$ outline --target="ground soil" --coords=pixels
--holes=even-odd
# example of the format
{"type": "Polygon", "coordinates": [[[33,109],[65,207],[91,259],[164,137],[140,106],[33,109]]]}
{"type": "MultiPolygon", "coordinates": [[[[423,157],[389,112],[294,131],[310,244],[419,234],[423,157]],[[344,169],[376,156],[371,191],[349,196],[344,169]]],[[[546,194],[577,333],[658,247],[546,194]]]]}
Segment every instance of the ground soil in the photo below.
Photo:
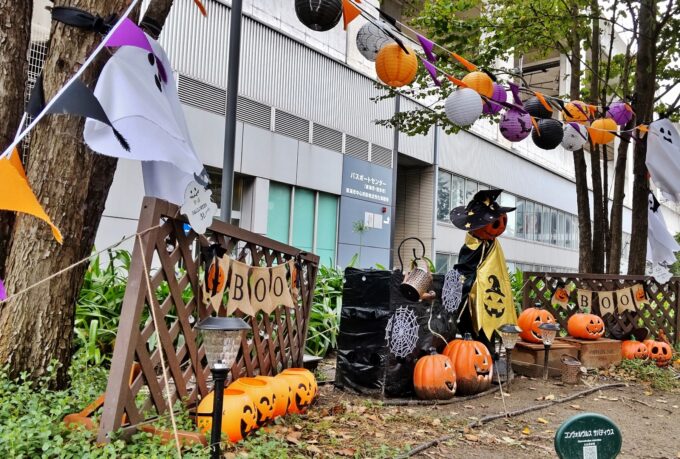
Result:
{"type": "Polygon", "coordinates": [[[589,388],[617,381],[600,373],[587,376],[579,386],[564,385],[557,380],[546,381],[521,377],[514,379],[511,392],[503,397],[498,392],[473,400],[464,400],[441,406],[387,406],[382,400],[340,391],[330,384],[322,386],[319,401],[303,416],[284,419],[269,429],[270,434],[286,440],[292,448],[289,457],[398,457],[418,445],[446,435],[453,436],[446,441],[431,447],[415,456],[421,458],[557,458],[553,445],[555,432],[564,421],[577,413],[594,412],[606,415],[616,423],[622,432],[623,444],[620,458],[680,458],[680,391],[654,391],[644,384],[628,381],[626,386],[596,392],[581,398],[515,417],[498,419],[480,427],[470,428],[470,424],[484,416],[504,412],[511,411],[560,399],[589,388]]]}

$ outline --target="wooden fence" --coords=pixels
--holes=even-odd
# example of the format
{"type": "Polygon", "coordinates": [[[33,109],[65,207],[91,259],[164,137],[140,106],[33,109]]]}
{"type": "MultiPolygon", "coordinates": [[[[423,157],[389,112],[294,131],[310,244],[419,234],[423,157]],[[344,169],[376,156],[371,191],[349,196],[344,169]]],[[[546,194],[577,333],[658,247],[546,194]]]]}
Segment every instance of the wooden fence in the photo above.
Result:
{"type": "MultiPolygon", "coordinates": [[[[570,316],[577,312],[577,308],[568,310],[557,307],[551,304],[550,300],[559,282],[563,282],[570,293],[570,303],[576,304],[576,289],[583,289],[596,292],[601,291],[612,291],[630,287],[636,284],[642,284],[650,301],[634,313],[627,312],[622,316],[615,315],[615,319],[623,326],[623,320],[632,323],[636,326],[649,328],[650,336],[658,337],[659,330],[663,330],[670,341],[676,345],[680,340],[680,316],[678,312],[678,303],[680,299],[680,277],[673,277],[667,284],[661,284],[649,276],[608,275],[598,274],[564,273],[524,272],[524,281],[522,306],[524,310],[538,303],[544,308],[550,310],[565,331],[570,316]]],[[[596,294],[593,298],[592,312],[599,315],[599,301],[596,294]]]]}
{"type": "Polygon", "coordinates": [[[295,308],[278,307],[271,315],[260,312],[254,317],[242,317],[253,327],[241,344],[241,350],[232,371],[233,376],[264,374],[273,375],[285,368],[302,366],[310,310],[318,265],[318,257],[228,224],[215,221],[206,234],[199,237],[194,231],[184,232],[186,220],[175,205],[153,198],[145,198],[138,225],[141,241],[135,240],[127,287],[125,293],[98,436],[100,442],[108,441],[110,433],[121,427],[130,429],[163,414],[178,401],[190,405],[208,393],[207,379],[210,374],[203,346],[197,346],[195,324],[212,312],[199,301],[201,270],[200,249],[218,242],[232,258],[256,266],[276,266],[294,258],[302,264],[300,298],[294,298],[295,308]],[[165,358],[171,395],[168,403],[161,363],[161,349],[165,358]],[[139,362],[142,372],[133,379],[128,378],[133,362],[139,362]],[[154,308],[159,325],[157,342],[154,324],[149,311],[154,308]],[[150,272],[149,279],[154,296],[150,299],[148,294],[146,272],[150,272]]]}

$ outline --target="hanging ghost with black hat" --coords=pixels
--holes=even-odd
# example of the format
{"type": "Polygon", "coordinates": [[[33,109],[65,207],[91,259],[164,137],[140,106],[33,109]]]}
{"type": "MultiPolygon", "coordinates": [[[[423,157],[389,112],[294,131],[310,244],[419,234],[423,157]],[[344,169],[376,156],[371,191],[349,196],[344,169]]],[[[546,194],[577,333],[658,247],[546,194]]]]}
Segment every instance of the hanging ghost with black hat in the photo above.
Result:
{"type": "Polygon", "coordinates": [[[652,192],[649,190],[648,199],[649,206],[648,211],[648,228],[647,259],[652,265],[652,274],[657,281],[664,283],[668,281],[672,275],[668,268],[676,261],[675,252],[680,251],[680,246],[668,230],[658,201],[652,192]]]}

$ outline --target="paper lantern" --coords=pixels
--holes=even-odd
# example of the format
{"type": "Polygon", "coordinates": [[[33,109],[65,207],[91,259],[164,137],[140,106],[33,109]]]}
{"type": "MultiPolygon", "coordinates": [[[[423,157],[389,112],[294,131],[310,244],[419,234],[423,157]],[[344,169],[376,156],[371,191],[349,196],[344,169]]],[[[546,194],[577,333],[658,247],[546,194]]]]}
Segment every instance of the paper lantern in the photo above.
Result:
{"type": "Polygon", "coordinates": [[[331,29],[337,25],[342,16],[342,4],[341,0],[295,0],[295,11],[298,18],[305,26],[315,31],[326,31],[331,29]]]}
{"type": "Polygon", "coordinates": [[[486,97],[492,97],[494,92],[494,85],[493,81],[486,73],[477,71],[473,71],[464,76],[462,80],[469,88],[474,90],[478,93],[486,97]]]}
{"type": "Polygon", "coordinates": [[[615,136],[613,133],[607,131],[612,131],[616,132],[617,126],[614,120],[609,118],[602,118],[592,122],[591,127],[588,129],[591,140],[593,144],[606,144],[612,141],[615,136]]]}
{"type": "Polygon", "coordinates": [[[623,102],[615,102],[610,105],[609,109],[606,114],[608,118],[613,119],[617,125],[621,126],[625,126],[632,118],[634,114],[630,106],[623,102]]]}
{"type": "Polygon", "coordinates": [[[526,138],[530,133],[531,135],[532,127],[531,116],[527,113],[523,113],[516,109],[509,109],[504,113],[500,122],[499,128],[502,136],[512,142],[518,142],[526,138]]]}
{"type": "Polygon", "coordinates": [[[407,85],[413,82],[417,72],[418,64],[416,55],[413,50],[406,46],[408,54],[396,43],[391,43],[383,46],[376,56],[376,72],[380,80],[388,86],[399,87],[407,85]]]}
{"type": "Polygon", "coordinates": [[[587,140],[588,136],[588,131],[585,126],[577,123],[569,123],[565,125],[563,132],[563,138],[561,144],[564,149],[568,151],[575,151],[583,147],[587,140]]]}
{"type": "Polygon", "coordinates": [[[563,112],[565,122],[571,122],[584,123],[588,121],[588,105],[581,101],[573,101],[566,104],[563,112]]]}
{"type": "Polygon", "coordinates": [[[356,46],[360,53],[368,60],[372,62],[375,62],[377,54],[384,45],[390,43],[391,39],[377,26],[370,22],[368,22],[359,29],[356,40],[356,46]]]}
{"type": "Polygon", "coordinates": [[[546,150],[551,150],[557,147],[563,139],[563,131],[562,124],[558,121],[554,119],[541,119],[537,121],[538,128],[538,132],[535,128],[532,132],[532,139],[535,145],[540,148],[546,150]]]}
{"type": "Polygon", "coordinates": [[[547,109],[545,105],[536,97],[533,97],[524,102],[524,107],[529,114],[535,118],[546,119],[552,117],[552,112],[547,109]]]}
{"type": "MultiPolygon", "coordinates": [[[[507,94],[504,87],[496,83],[493,83],[494,90],[491,99],[495,101],[502,102],[507,102],[507,94]]],[[[503,106],[489,101],[483,101],[483,114],[494,115],[498,113],[502,110],[503,106]]]]}
{"type": "Polygon", "coordinates": [[[462,127],[468,126],[474,123],[482,114],[482,100],[479,94],[471,88],[460,88],[449,95],[446,100],[444,109],[447,117],[452,123],[462,127]]]}

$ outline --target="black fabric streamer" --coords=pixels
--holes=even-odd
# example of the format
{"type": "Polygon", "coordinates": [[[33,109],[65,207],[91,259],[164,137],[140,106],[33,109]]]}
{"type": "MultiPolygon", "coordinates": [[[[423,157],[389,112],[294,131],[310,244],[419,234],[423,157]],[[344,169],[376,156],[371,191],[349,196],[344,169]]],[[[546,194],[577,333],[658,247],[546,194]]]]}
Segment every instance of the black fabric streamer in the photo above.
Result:
{"type": "MultiPolygon", "coordinates": [[[[47,113],[56,114],[67,114],[81,116],[97,120],[111,127],[115,136],[121,145],[126,151],[130,151],[130,145],[120,132],[115,128],[98,100],[90,89],[81,81],[77,79],[66,89],[52,105],[47,113]]],[[[27,108],[27,113],[32,117],[36,117],[45,107],[42,77],[42,74],[37,80],[30,97],[27,108]]]]}
{"type": "Polygon", "coordinates": [[[59,6],[52,8],[52,19],[67,25],[92,31],[106,35],[117,21],[117,16],[111,15],[105,18],[74,7],[59,6]]]}

